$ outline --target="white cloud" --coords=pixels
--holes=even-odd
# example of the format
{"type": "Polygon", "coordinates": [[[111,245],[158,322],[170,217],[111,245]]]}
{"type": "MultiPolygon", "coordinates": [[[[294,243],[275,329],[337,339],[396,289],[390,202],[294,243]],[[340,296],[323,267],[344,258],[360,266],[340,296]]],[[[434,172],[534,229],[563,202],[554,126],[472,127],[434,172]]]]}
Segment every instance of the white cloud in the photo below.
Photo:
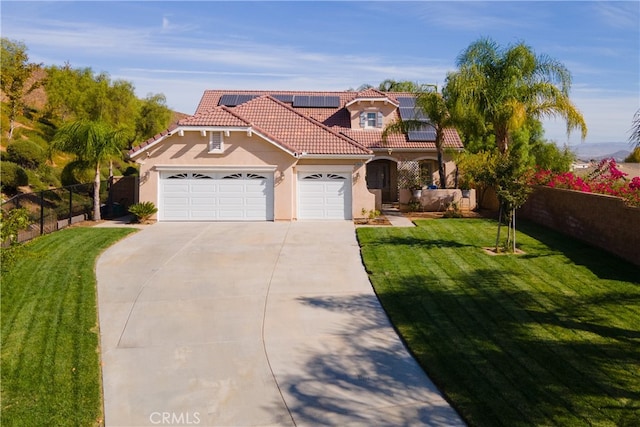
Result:
{"type": "Polygon", "coordinates": [[[622,27],[637,30],[638,26],[638,19],[640,15],[640,4],[636,1],[617,1],[613,2],[609,1],[601,1],[592,3],[592,7],[598,15],[603,23],[614,28],[618,29],[622,27]]]}

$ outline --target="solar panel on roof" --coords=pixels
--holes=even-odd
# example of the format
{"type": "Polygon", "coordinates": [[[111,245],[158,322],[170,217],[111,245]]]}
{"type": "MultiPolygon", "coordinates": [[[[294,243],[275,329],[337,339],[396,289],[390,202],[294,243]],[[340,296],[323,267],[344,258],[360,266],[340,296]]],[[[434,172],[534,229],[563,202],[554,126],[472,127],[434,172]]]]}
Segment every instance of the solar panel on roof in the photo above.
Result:
{"type": "Polygon", "coordinates": [[[293,103],[294,97],[294,95],[290,94],[273,94],[272,97],[284,103],[293,103]]]}
{"type": "Polygon", "coordinates": [[[401,119],[404,120],[428,120],[428,117],[421,109],[413,107],[401,107],[399,108],[401,119]]]}
{"type": "Polygon", "coordinates": [[[223,94],[220,98],[218,105],[224,105],[229,107],[233,107],[245,103],[259,95],[253,94],[223,94]]]}
{"type": "Polygon", "coordinates": [[[415,131],[409,131],[407,136],[409,141],[435,141],[436,137],[436,130],[432,126],[428,125],[423,129],[415,131]]]}
{"type": "Polygon", "coordinates": [[[404,120],[409,120],[414,118],[414,108],[412,107],[400,107],[399,110],[401,119],[404,120]]]}
{"type": "Polygon", "coordinates": [[[238,95],[234,94],[223,94],[220,98],[218,104],[218,105],[231,106],[236,106],[237,104],[237,99],[238,95]]]}
{"type": "Polygon", "coordinates": [[[293,106],[296,107],[309,107],[309,96],[295,95],[293,101],[293,106]]]}
{"type": "Polygon", "coordinates": [[[257,97],[259,95],[253,94],[241,94],[243,95],[238,95],[237,105],[239,105],[249,101],[257,97]]]}
{"type": "Polygon", "coordinates": [[[338,96],[326,96],[325,99],[325,107],[335,108],[340,107],[340,97],[338,96]]]}
{"type": "Polygon", "coordinates": [[[307,106],[315,108],[324,107],[324,96],[309,96],[309,105],[307,106]]]}
{"type": "Polygon", "coordinates": [[[336,108],[340,106],[340,100],[339,96],[319,96],[297,95],[293,97],[293,106],[296,107],[321,108],[336,108]]]}
{"type": "Polygon", "coordinates": [[[415,105],[415,98],[413,97],[399,97],[397,98],[400,107],[414,107],[415,105]]]}

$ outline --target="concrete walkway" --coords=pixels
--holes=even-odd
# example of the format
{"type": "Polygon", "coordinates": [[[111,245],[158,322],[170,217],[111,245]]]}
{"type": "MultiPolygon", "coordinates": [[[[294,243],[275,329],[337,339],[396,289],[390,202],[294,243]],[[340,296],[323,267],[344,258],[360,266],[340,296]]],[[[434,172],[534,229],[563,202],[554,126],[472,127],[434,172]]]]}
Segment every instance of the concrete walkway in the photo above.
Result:
{"type": "Polygon", "coordinates": [[[243,223],[159,223],[148,227],[113,246],[98,259],[97,270],[105,403],[106,426],[195,425],[204,426],[447,426],[464,425],[402,345],[375,296],[362,265],[352,222],[243,223]]]}
{"type": "Polygon", "coordinates": [[[381,212],[384,216],[388,219],[392,226],[397,227],[413,227],[416,225],[412,221],[407,218],[400,212],[398,208],[394,207],[384,207],[381,212]]]}

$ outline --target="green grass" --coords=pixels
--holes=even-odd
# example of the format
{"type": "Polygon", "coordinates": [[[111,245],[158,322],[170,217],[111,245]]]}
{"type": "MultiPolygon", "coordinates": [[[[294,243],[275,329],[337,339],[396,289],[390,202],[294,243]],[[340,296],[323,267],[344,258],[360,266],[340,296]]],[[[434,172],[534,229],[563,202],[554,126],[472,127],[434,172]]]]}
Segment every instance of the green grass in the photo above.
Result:
{"type": "Polygon", "coordinates": [[[640,268],[562,235],[526,222],[519,223],[518,242],[525,255],[489,256],[480,249],[494,244],[497,223],[490,220],[419,220],[416,228],[362,228],[357,230],[363,258],[376,292],[394,324],[421,365],[471,426],[525,426],[540,425],[583,426],[640,426],[640,268]]]}
{"type": "Polygon", "coordinates": [[[2,324],[1,328],[2,394],[1,426],[63,426],[67,425],[88,426],[100,424],[102,418],[101,379],[94,266],[97,256],[106,248],[134,230],[131,229],[89,228],[72,228],[41,237],[25,245],[20,251],[18,260],[2,275],[1,302],[2,324]]]}

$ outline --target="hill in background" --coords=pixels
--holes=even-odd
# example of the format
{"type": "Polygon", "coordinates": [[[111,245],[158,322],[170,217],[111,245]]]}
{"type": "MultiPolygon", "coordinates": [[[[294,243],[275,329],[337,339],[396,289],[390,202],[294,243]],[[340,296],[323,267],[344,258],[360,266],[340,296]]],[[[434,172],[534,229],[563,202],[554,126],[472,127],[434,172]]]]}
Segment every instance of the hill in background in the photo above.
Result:
{"type": "Polygon", "coordinates": [[[579,160],[586,162],[590,160],[600,160],[604,158],[613,158],[618,162],[622,162],[631,152],[633,147],[627,142],[613,142],[609,143],[585,143],[569,146],[572,152],[574,152],[579,160]]]}

